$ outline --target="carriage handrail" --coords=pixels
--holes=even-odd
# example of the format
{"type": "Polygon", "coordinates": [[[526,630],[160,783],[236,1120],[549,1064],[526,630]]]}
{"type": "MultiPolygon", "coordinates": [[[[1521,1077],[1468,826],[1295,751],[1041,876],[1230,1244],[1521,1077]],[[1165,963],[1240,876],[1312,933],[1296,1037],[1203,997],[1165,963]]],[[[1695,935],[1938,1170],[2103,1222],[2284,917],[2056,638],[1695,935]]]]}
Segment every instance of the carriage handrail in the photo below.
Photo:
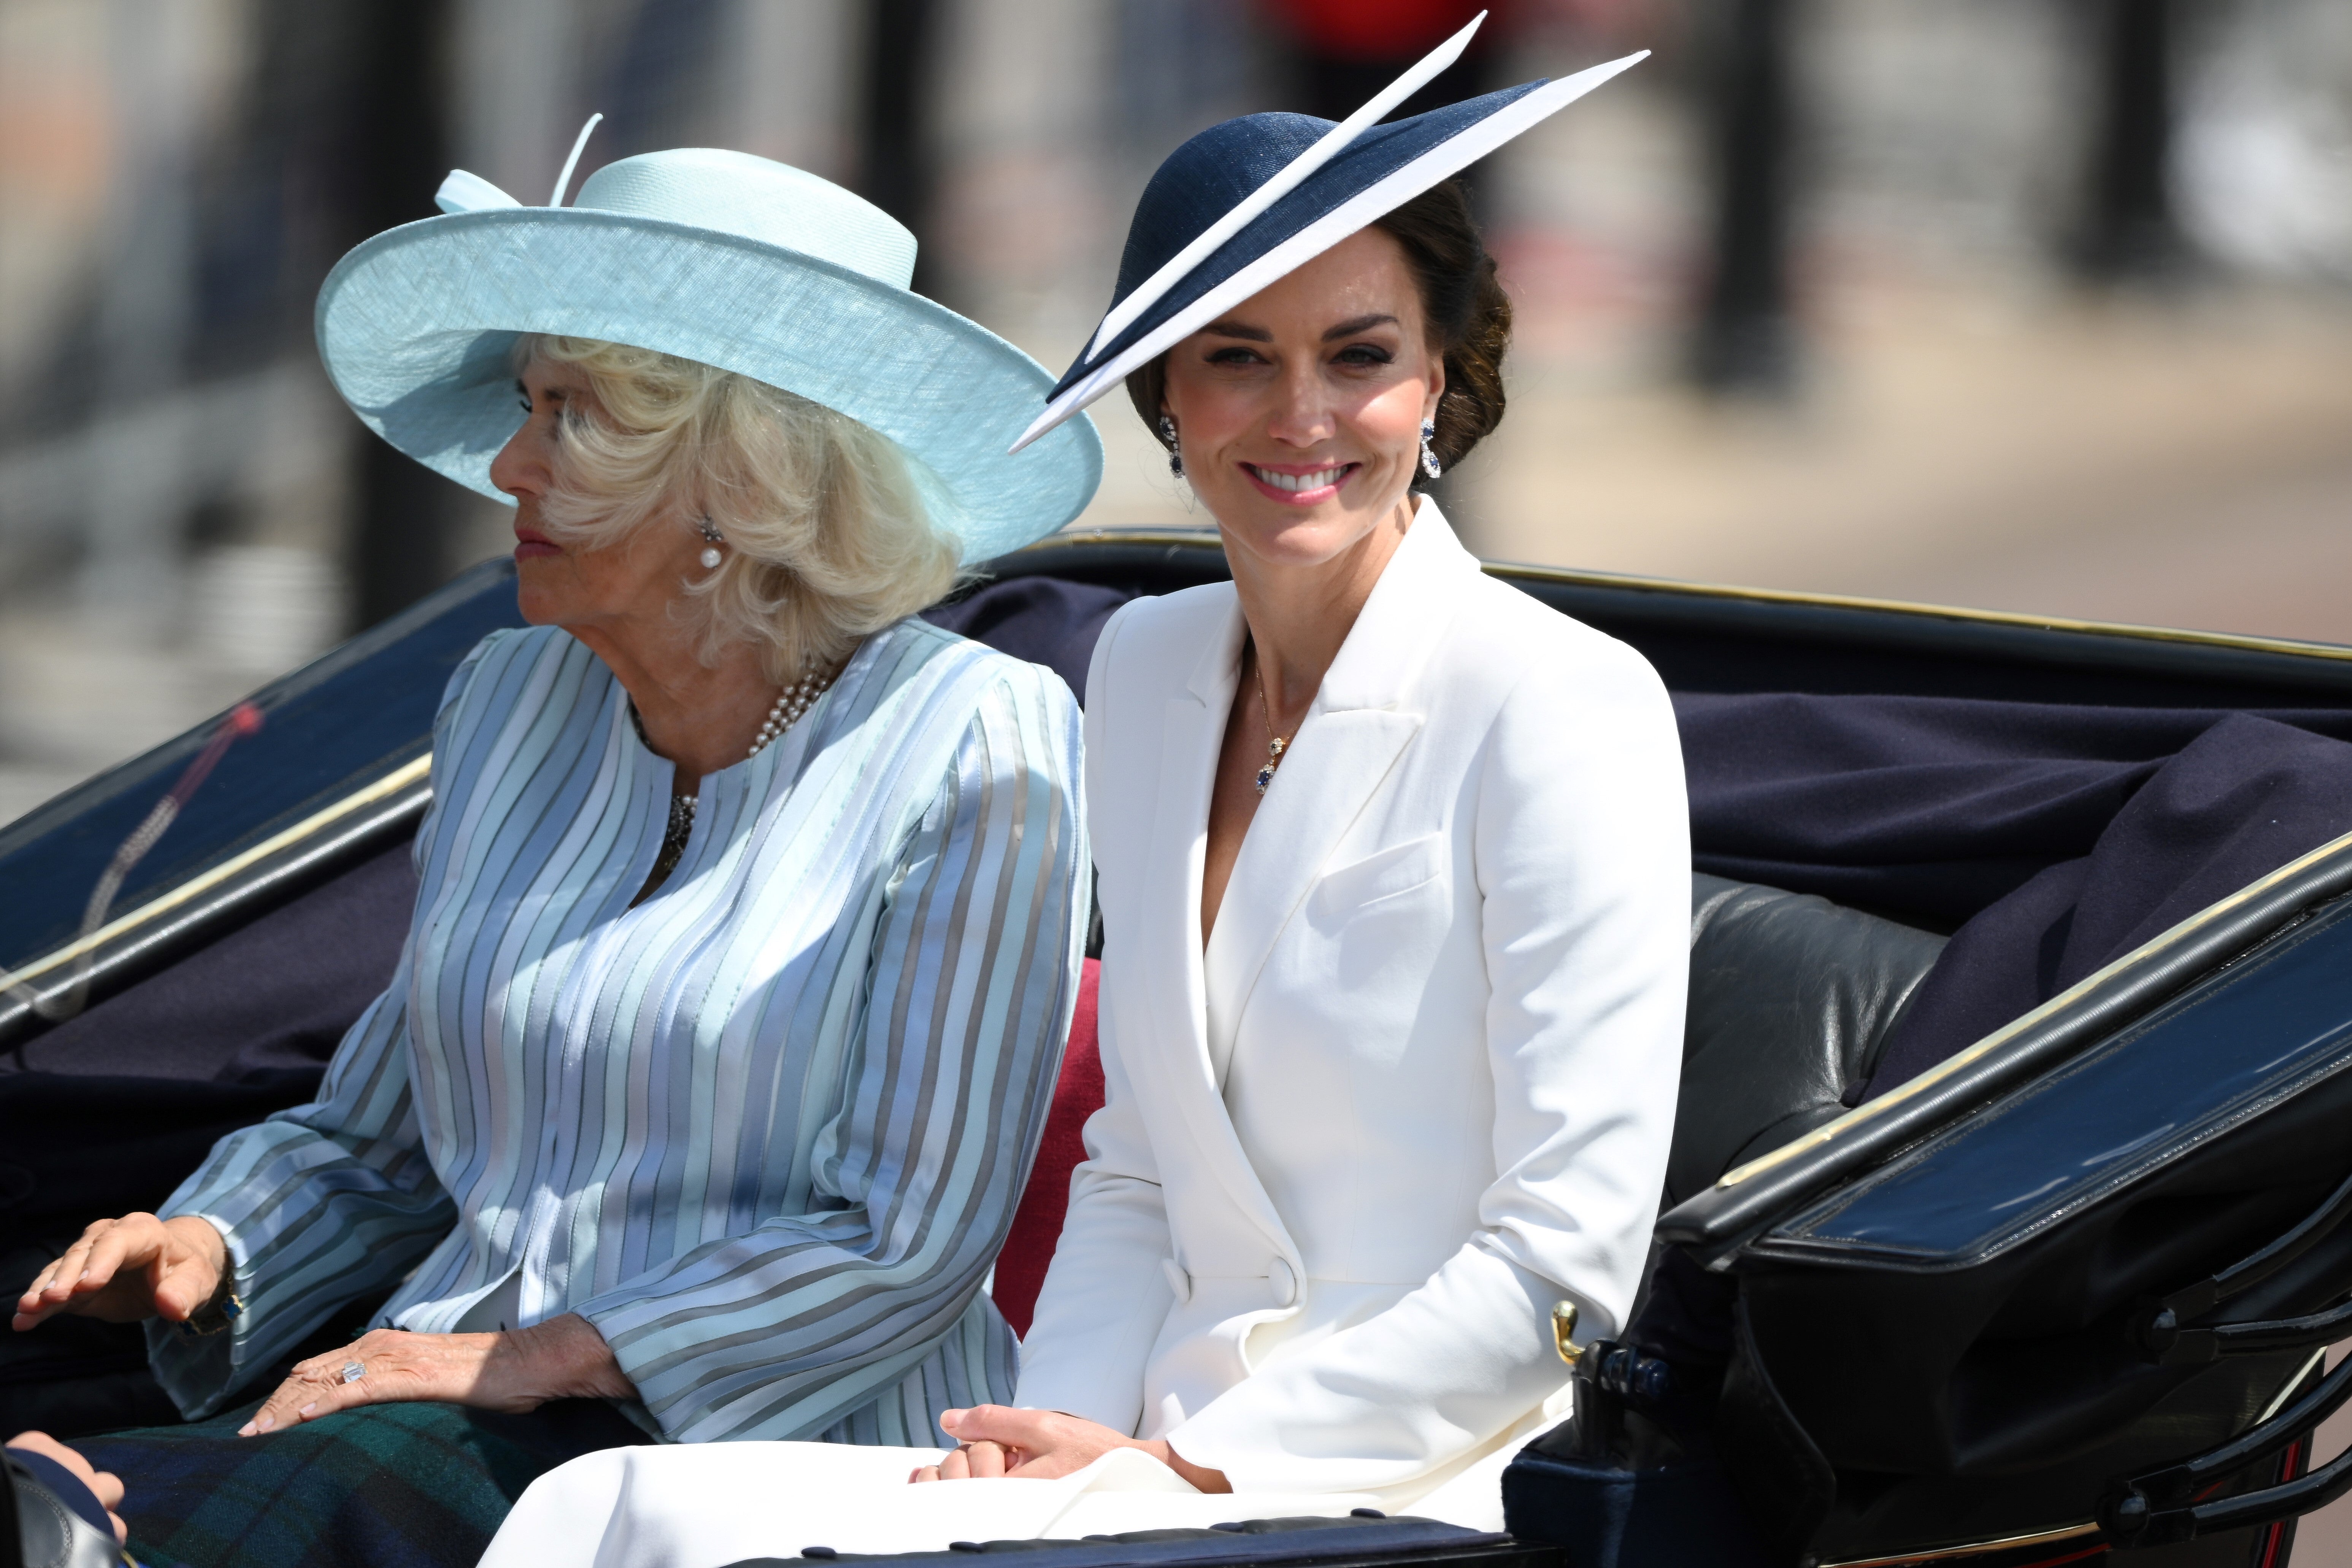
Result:
{"type": "MultiPolygon", "coordinates": [[[[2197,648],[2216,653],[2310,659],[2339,665],[2352,661],[2352,646],[2258,635],[2169,627],[2148,624],[2104,621],[1859,595],[1752,586],[1698,579],[1682,579],[1481,557],[1481,566],[1490,574],[1559,584],[1793,609],[1813,609],[1953,623],[2026,633],[2045,633],[2197,648]]],[[[1222,550],[1221,537],[1213,528],[1074,528],[985,564],[999,570],[1014,559],[1099,546],[1152,546],[1222,550]]]]}
{"type": "Polygon", "coordinates": [[[2352,1176],[2348,1176],[2311,1215],[2261,1249],[2214,1276],[2211,1279],[2167,1301],[2185,1317],[2195,1317],[2272,1277],[2336,1231],[2352,1213],[2352,1176]]]}
{"type": "Polygon", "coordinates": [[[2352,1214],[2352,1177],[2347,1177],[2321,1205],[2293,1227],[2237,1263],[2196,1284],[2157,1301],[2136,1317],[2131,1329],[2137,1344],[2165,1364],[2195,1364],[2225,1354],[2260,1353],[2331,1342],[2352,1334],[2352,1303],[2289,1319],[2199,1326],[2196,1322],[2227,1300],[2273,1276],[2335,1233],[2352,1214]]]}
{"type": "Polygon", "coordinates": [[[2111,1542],[2121,1547],[2148,1547],[2179,1542],[2221,1531],[2273,1523],[2311,1512],[2352,1491],[2352,1447],[2298,1479],[2233,1497],[2200,1502],[2192,1500],[2207,1487],[2310,1439],[2315,1428],[2352,1400],[2352,1360],[2346,1361],[2292,1405],[2245,1432],[2192,1458],[2115,1482],[2100,1504],[2097,1521],[2111,1542]]]}

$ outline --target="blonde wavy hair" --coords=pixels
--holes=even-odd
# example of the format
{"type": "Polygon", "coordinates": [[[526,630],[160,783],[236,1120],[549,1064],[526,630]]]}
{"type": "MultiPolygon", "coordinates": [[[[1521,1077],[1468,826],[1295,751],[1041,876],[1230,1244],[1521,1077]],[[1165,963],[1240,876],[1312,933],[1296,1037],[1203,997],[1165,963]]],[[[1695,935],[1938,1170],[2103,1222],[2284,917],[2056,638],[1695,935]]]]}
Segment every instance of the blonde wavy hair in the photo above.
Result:
{"type": "Polygon", "coordinates": [[[551,488],[541,509],[551,536],[591,549],[618,544],[645,526],[698,529],[706,517],[729,546],[719,568],[687,581],[675,610],[700,622],[698,656],[709,664],[737,641],[760,644],[767,675],[781,684],[842,662],[859,639],[937,602],[960,583],[959,546],[928,517],[911,458],[895,443],[859,422],[792,393],[706,364],[627,345],[548,334],[524,334],[514,348],[518,370],[535,361],[574,366],[585,374],[604,417],[565,407],[551,488]]]}

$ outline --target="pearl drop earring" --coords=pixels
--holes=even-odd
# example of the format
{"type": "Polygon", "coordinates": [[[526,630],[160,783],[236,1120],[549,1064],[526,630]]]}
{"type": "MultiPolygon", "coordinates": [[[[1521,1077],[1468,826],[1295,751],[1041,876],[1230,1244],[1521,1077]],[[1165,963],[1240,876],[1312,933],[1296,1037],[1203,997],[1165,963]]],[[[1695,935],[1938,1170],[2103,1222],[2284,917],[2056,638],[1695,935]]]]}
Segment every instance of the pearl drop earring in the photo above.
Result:
{"type": "Polygon", "coordinates": [[[707,515],[700,521],[699,527],[702,537],[708,542],[699,557],[700,563],[704,568],[716,570],[721,563],[722,556],[718,545],[724,542],[724,538],[707,515]]]}

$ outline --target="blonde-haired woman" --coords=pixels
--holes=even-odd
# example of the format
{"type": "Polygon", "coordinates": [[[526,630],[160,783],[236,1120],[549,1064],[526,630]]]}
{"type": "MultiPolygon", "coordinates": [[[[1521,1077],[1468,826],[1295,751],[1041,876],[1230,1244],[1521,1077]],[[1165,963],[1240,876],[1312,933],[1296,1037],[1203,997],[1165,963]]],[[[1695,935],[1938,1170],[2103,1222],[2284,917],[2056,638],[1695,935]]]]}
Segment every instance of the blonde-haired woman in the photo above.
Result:
{"type": "Polygon", "coordinates": [[[206,1427],[122,1436],[88,1446],[126,1485],[133,1551],[180,1563],[348,1561],[371,1530],[411,1558],[471,1563],[523,1484],[570,1455],[644,1436],[926,1443],[944,1409],[1012,1394],[1014,1342],[981,1286],[1019,1196],[1070,1016],[1086,915],[1076,706],[1058,679],[914,619],[973,561],[1059,527],[1090,494],[1100,460],[1091,430],[1034,460],[1006,459],[1013,410],[1048,378],[1016,351],[904,289],[913,240],[877,210],[814,177],[738,153],[651,153],[599,170],[570,209],[487,203],[379,237],[344,260],[321,296],[322,352],[361,417],[425,463],[513,500],[522,629],[487,638],[451,679],[434,734],[433,806],[415,844],[422,890],[396,978],[343,1040],[317,1102],[229,1136],[158,1213],[99,1223],[18,1301],[19,1328],[62,1310],[148,1320],[155,1371],[190,1419],[268,1394],[206,1427]],[[389,1290],[358,1339],[265,1375],[324,1323],[389,1290]]]}

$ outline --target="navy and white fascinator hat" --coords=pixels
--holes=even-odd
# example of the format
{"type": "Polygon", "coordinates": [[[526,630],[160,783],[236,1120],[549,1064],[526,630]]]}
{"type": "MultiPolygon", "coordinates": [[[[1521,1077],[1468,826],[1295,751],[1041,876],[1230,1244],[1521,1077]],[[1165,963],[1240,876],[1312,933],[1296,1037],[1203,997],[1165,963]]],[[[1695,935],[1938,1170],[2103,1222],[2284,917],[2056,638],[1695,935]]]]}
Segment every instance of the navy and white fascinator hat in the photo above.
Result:
{"type": "Polygon", "coordinates": [[[1112,306],[1081,354],[1053,389],[1045,409],[1022,435],[1013,450],[1042,442],[1131,374],[1236,305],[1647,57],[1644,50],[1558,80],[1539,79],[1382,125],[1381,120],[1459,58],[1486,15],[1483,14],[1342,122],[1287,112],[1257,113],[1224,121],[1192,137],[1166,159],[1145,187],[1129,229],[1112,306]]]}
{"type": "Polygon", "coordinates": [[[1051,389],[1052,374],[1019,349],[910,289],[915,237],[877,207],[820,177],[744,153],[698,149],[645,153],[604,165],[583,183],[574,205],[562,200],[589,130],[583,130],[548,206],[526,206],[478,176],[453,172],[436,197],[444,215],[391,229],[353,248],[324,281],[315,314],[320,354],[336,386],[367,426],[428,468],[499,500],[488,465],[521,422],[510,355],[519,333],[541,332],[625,343],[729,370],[822,404],[891,438],[908,456],[933,521],[957,537],[966,563],[1001,554],[1055,531],[1078,515],[1100,482],[1101,442],[1089,422],[1069,426],[1014,454],[1023,413],[1051,389]]]}

